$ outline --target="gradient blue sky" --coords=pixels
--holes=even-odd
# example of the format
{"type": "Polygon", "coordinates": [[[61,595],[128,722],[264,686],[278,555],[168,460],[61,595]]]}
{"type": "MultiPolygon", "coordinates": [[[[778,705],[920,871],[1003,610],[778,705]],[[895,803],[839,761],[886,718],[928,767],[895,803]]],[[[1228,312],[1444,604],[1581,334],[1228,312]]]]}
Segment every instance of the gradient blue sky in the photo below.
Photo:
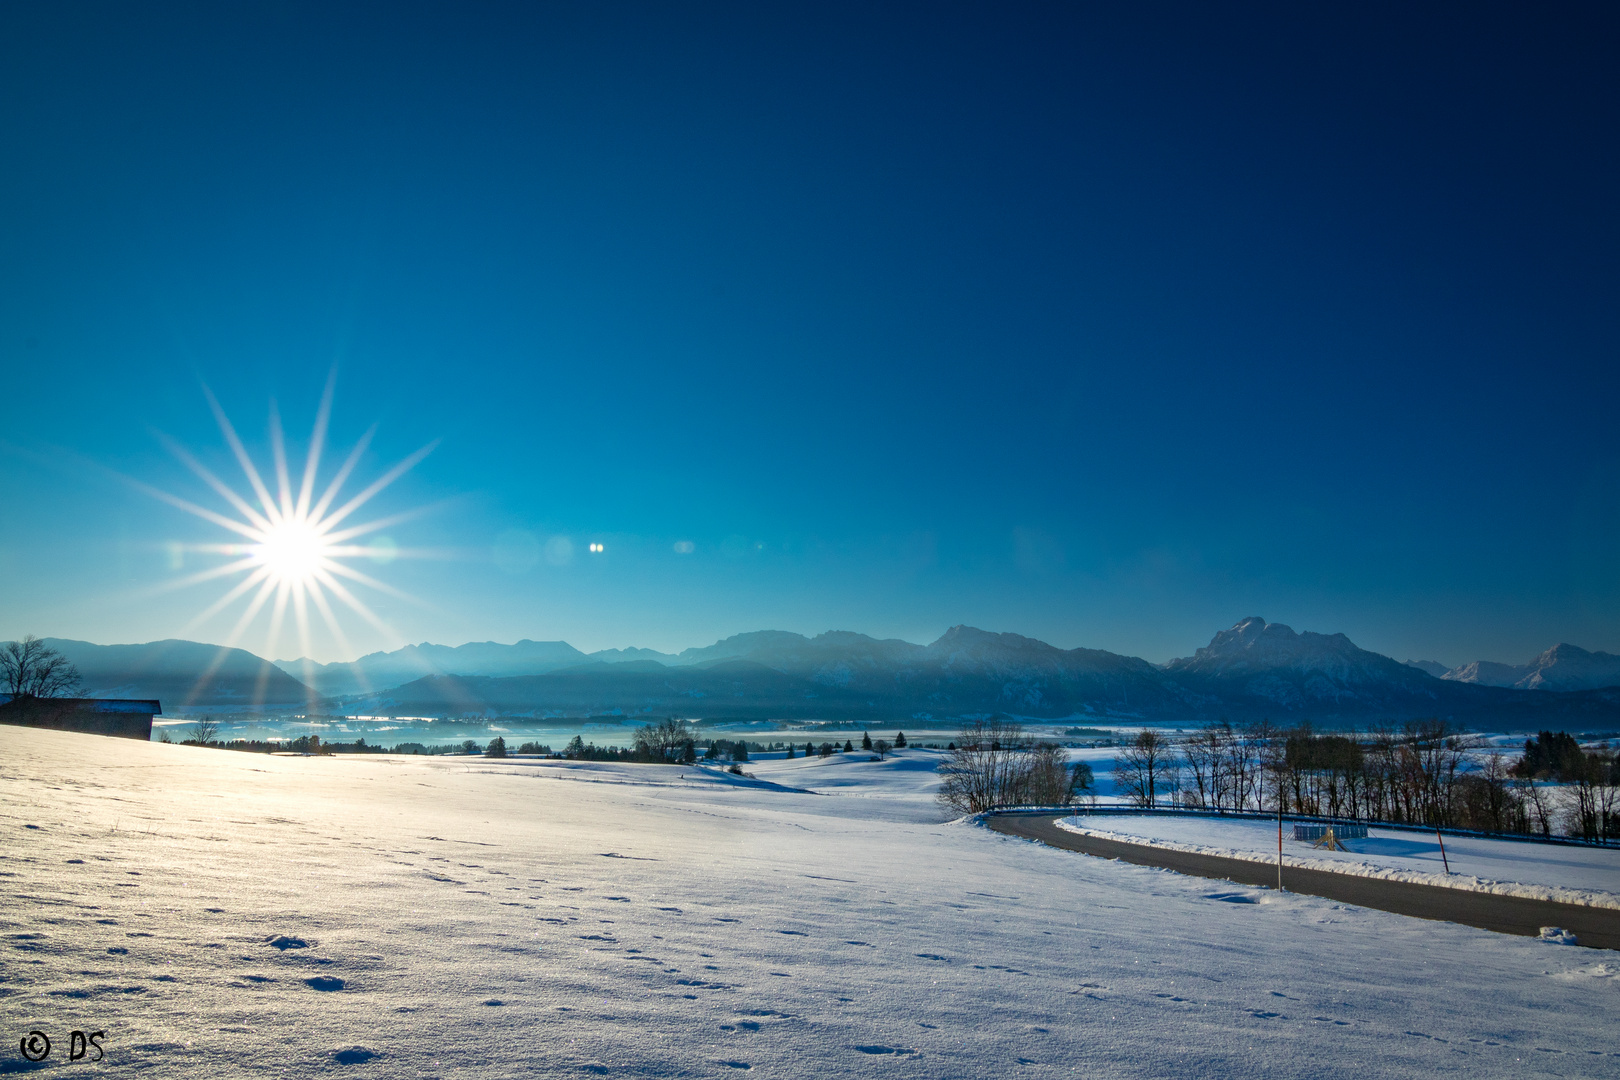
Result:
{"type": "MultiPolygon", "coordinates": [[[[301,449],[328,373],[336,365],[335,452],[380,424],[361,481],[434,438],[440,448],[373,503],[379,512],[450,502],[388,535],[444,557],[372,568],[419,603],[366,593],[395,635],[346,619],[355,649],[524,637],[676,649],[749,629],[846,629],[926,641],[958,622],[1165,660],[1251,613],[1404,657],[1521,661],[1558,640],[1620,652],[1620,435],[1616,337],[1620,279],[1620,19],[1613,4],[1072,5],[1068,4],[69,4],[8,3],[0,15],[0,637],[30,632],[118,643],[176,635],[223,587],[152,590],[212,561],[168,548],[224,534],[117,481],[114,471],[220,507],[151,434],[161,430],[227,474],[232,468],[200,387],[211,386],[264,463],[272,397],[301,449]]],[[[267,644],[262,618],[241,644],[283,657],[299,651],[291,630],[267,644]]],[[[190,635],[220,641],[234,621],[227,612],[190,635]]],[[[313,654],[343,659],[321,633],[313,654]]]]}

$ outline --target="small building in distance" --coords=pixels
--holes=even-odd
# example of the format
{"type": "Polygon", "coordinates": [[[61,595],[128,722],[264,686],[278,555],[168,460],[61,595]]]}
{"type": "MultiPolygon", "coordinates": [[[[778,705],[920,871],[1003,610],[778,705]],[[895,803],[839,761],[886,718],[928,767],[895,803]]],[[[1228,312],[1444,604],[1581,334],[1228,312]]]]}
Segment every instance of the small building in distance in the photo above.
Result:
{"type": "Polygon", "coordinates": [[[61,698],[43,698],[25,695],[0,694],[0,723],[23,726],[106,735],[150,741],[153,716],[161,714],[161,703],[156,700],[61,698]]]}

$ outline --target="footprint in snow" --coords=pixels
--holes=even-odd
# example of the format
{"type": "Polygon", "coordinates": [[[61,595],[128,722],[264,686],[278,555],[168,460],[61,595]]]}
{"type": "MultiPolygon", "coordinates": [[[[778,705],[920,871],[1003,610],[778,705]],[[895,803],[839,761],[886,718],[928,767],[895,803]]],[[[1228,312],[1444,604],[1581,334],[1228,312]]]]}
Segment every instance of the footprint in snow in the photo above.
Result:
{"type": "Polygon", "coordinates": [[[284,935],[277,935],[266,939],[268,945],[279,950],[284,951],[291,949],[301,949],[310,947],[309,942],[301,938],[284,935]]]}
{"type": "Polygon", "coordinates": [[[342,1064],[360,1064],[374,1059],[380,1056],[378,1053],[360,1046],[353,1046],[348,1048],[335,1051],[331,1054],[334,1060],[342,1064]]]}
{"type": "Polygon", "coordinates": [[[316,976],[303,981],[314,990],[325,992],[335,992],[345,988],[345,981],[340,978],[329,976],[316,976]]]}
{"type": "Polygon", "coordinates": [[[919,1053],[915,1049],[891,1047],[880,1045],[857,1045],[852,1048],[868,1055],[907,1055],[919,1053]]]}

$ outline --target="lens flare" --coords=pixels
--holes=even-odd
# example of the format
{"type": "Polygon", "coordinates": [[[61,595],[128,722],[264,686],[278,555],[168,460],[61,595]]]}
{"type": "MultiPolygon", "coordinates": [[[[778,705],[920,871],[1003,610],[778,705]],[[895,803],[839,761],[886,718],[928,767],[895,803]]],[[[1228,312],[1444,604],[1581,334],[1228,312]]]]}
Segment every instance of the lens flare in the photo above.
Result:
{"type": "MultiPolygon", "coordinates": [[[[216,421],[251,490],[251,498],[239,494],[176,442],[160,435],[172,453],[224,500],[233,514],[213,510],[136,481],[137,488],[234,534],[234,542],[170,547],[228,558],[228,562],[168,583],[170,589],[236,576],[240,579],[181,630],[182,637],[247,596],[246,606],[223,645],[234,647],[267,606],[270,610],[265,649],[268,656],[276,651],[288,608],[292,609],[303,657],[311,654],[309,608],[313,606],[341,651],[354,652],[330,603],[333,598],[392,640],[399,635],[356,595],[345,581],[409,600],[407,595],[347,564],[346,560],[365,557],[382,565],[407,554],[388,537],[371,535],[423,513],[421,508],[359,524],[344,524],[363,506],[428,455],[438,443],[424,446],[342,503],[337,500],[375,434],[374,427],[361,438],[317,497],[317,480],[331,412],[334,382],[328,379],[296,492],[291,478],[279,415],[272,401],[270,423],[274,495],[211,391],[204,390],[216,421]]],[[[199,687],[214,673],[212,667],[198,682],[199,687]]]]}

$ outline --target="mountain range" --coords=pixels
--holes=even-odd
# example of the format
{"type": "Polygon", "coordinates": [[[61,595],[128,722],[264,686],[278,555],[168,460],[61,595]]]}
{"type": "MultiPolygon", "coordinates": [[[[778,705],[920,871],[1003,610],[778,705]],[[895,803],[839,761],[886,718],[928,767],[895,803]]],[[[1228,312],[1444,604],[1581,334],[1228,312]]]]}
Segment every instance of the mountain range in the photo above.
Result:
{"type": "Polygon", "coordinates": [[[1394,659],[1359,648],[1343,634],[1318,634],[1251,617],[1215,635],[1207,647],[1163,665],[1096,649],[1061,649],[1032,638],[957,625],[928,645],[837,630],[810,637],[778,630],[747,633],[673,655],[640,648],[583,653],[564,642],[473,643],[452,647],[424,643],[339,664],[263,660],[245,651],[173,640],[134,647],[53,640],[79,667],[93,696],[159,697],[173,704],[212,705],[320,703],[332,711],[403,715],[654,716],[673,714],[707,718],[854,719],[948,724],[962,717],[1000,712],[1030,717],[1193,721],[1218,719],[1361,724],[1439,715],[1469,724],[1513,729],[1555,725],[1580,728],[1620,726],[1620,671],[1608,665],[1618,658],[1559,645],[1522,669],[1500,665],[1514,680],[1481,663],[1456,669],[1394,659]]]}
{"type": "Polygon", "coordinates": [[[1558,691],[1581,690],[1620,684],[1620,656],[1602,652],[1592,652],[1561,642],[1524,665],[1510,665],[1488,661],[1475,661],[1449,670],[1431,661],[1411,661],[1407,663],[1445,680],[1491,686],[1558,691]]]}

